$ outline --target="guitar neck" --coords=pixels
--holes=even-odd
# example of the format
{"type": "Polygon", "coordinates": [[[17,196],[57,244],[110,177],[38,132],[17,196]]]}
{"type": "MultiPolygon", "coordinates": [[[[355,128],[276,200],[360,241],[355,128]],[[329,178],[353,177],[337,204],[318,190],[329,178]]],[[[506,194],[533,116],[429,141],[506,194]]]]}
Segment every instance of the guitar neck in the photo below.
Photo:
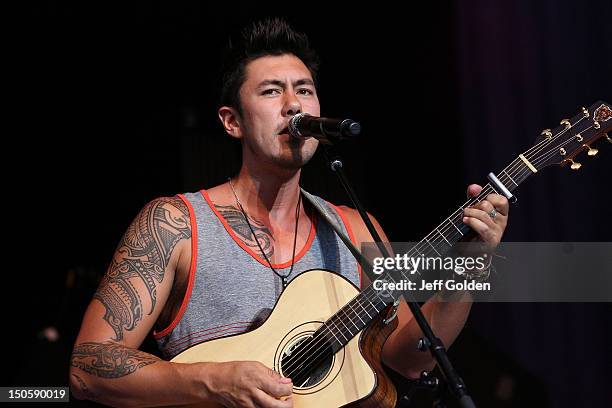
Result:
{"type": "MultiPolygon", "coordinates": [[[[387,306],[391,304],[401,296],[401,291],[390,292],[390,296],[383,296],[371,284],[325,322],[318,330],[328,341],[332,348],[336,351],[344,346],[382,312],[387,306]]],[[[406,254],[410,257],[423,256],[440,256],[446,253],[458,242],[472,230],[462,222],[464,209],[484,200],[488,194],[497,193],[491,184],[486,184],[479,195],[468,200],[456,210],[420,241],[406,254]]],[[[521,154],[496,176],[509,191],[513,191],[532,174],[538,170],[521,154]]],[[[392,282],[396,281],[397,277],[392,277],[390,272],[386,272],[379,279],[392,282]]],[[[392,272],[401,274],[402,278],[409,279],[408,275],[401,271],[392,272]]]]}
{"type": "MultiPolygon", "coordinates": [[[[573,160],[579,153],[587,151],[589,156],[597,155],[597,149],[592,149],[591,144],[605,136],[608,141],[612,141],[606,133],[612,130],[612,108],[605,102],[599,101],[587,108],[582,108],[580,113],[569,119],[563,119],[555,129],[544,129],[533,146],[521,154],[495,176],[508,191],[512,192],[532,174],[545,167],[552,165],[564,166],[571,163],[571,170],[578,170],[581,164],[573,160]]],[[[325,337],[334,350],[338,350],[371,322],[389,305],[401,297],[402,291],[378,291],[372,283],[324,323],[317,332],[325,337]]],[[[405,254],[410,257],[427,256],[442,256],[472,230],[462,221],[465,208],[472,206],[485,199],[488,194],[499,193],[491,184],[486,184],[480,194],[476,197],[469,199],[405,254]]],[[[378,279],[389,282],[395,282],[398,274],[404,279],[410,279],[405,271],[387,271],[378,279]]]]}

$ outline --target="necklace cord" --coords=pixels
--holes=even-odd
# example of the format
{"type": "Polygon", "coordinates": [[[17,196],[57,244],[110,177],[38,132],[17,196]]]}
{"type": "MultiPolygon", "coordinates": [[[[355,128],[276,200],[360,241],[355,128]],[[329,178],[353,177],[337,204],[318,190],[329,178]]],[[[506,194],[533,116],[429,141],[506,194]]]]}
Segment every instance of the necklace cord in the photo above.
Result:
{"type": "Polygon", "coordinates": [[[271,270],[281,279],[282,283],[283,289],[287,286],[287,279],[293,271],[295,260],[295,255],[298,229],[300,212],[301,202],[301,193],[299,194],[298,201],[296,208],[296,221],[295,225],[291,267],[287,275],[280,274],[272,265],[270,260],[264,251],[259,241],[249,220],[246,212],[238,197],[233,185],[231,178],[227,178],[235,199],[252,234],[255,241],[256,242],[261,253],[267,262],[271,270]]]}

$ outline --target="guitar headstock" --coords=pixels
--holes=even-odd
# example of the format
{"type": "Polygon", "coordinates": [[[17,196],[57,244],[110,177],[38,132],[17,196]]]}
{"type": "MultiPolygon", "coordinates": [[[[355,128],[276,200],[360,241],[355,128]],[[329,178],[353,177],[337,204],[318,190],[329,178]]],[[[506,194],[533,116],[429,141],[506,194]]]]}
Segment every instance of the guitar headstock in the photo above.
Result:
{"type": "Polygon", "coordinates": [[[594,142],[603,137],[612,143],[612,139],[606,134],[612,130],[612,108],[605,102],[599,101],[587,108],[582,107],[581,113],[569,119],[563,119],[558,127],[551,129],[545,129],[537,139],[535,145],[523,154],[537,170],[552,165],[564,166],[569,164],[572,170],[580,169],[581,165],[573,159],[582,152],[586,152],[588,156],[595,156],[599,151],[591,146],[594,142]]]}

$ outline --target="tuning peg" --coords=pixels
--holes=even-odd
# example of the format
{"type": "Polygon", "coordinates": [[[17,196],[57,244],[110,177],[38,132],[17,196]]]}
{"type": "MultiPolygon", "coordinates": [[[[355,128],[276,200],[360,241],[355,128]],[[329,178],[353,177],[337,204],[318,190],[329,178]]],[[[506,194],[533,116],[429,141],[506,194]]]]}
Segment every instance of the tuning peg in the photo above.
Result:
{"type": "Polygon", "coordinates": [[[585,144],[584,145],[583,145],[587,150],[587,155],[589,156],[593,156],[597,155],[598,151],[598,149],[591,148],[591,147],[585,144]]]}
{"type": "Polygon", "coordinates": [[[587,109],[584,107],[582,107],[583,117],[589,117],[589,113],[587,109]]]}
{"type": "Polygon", "coordinates": [[[608,142],[612,143],[612,140],[606,132],[605,136],[608,142]]]}
{"type": "Polygon", "coordinates": [[[544,129],[543,131],[542,129],[541,135],[544,136],[549,139],[553,137],[552,136],[551,129],[544,129]]]}
{"type": "Polygon", "coordinates": [[[567,159],[571,164],[570,168],[573,170],[577,170],[581,168],[582,164],[578,162],[576,162],[571,159],[567,159]]]}
{"type": "Polygon", "coordinates": [[[565,129],[568,129],[572,127],[572,126],[571,122],[567,119],[563,119],[560,123],[560,124],[565,126],[565,129]]]}

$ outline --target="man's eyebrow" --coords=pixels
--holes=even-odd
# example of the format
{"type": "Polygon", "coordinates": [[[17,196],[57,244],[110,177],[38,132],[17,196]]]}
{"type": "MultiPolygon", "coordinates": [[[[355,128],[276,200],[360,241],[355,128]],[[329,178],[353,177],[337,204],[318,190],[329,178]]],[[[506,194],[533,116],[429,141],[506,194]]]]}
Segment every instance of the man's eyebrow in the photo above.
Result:
{"type": "Polygon", "coordinates": [[[257,87],[258,88],[259,88],[270,85],[275,85],[280,87],[284,89],[285,85],[283,81],[277,80],[267,79],[269,80],[264,80],[259,83],[257,87]]]}
{"type": "MultiPolygon", "coordinates": [[[[257,88],[260,88],[265,86],[272,85],[278,86],[284,89],[285,87],[285,82],[280,80],[268,79],[260,82],[257,88]]],[[[296,81],[293,84],[294,88],[295,86],[306,85],[310,85],[314,86],[314,82],[310,79],[308,78],[304,78],[296,81]]]]}
{"type": "Polygon", "coordinates": [[[294,82],[294,86],[306,85],[310,85],[314,86],[314,81],[308,78],[304,78],[294,82]]]}

